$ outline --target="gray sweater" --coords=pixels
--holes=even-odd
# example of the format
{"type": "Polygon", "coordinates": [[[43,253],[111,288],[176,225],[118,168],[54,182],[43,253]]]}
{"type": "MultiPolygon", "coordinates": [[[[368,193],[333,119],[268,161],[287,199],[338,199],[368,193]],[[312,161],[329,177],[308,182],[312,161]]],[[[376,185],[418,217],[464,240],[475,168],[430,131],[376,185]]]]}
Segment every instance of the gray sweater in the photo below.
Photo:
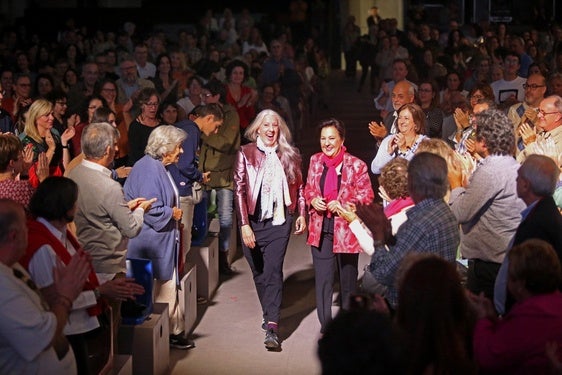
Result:
{"type": "Polygon", "coordinates": [[[126,272],[125,264],[126,250],[128,239],[136,236],[142,228],[144,216],[144,211],[141,207],[131,211],[127,205],[121,185],[111,178],[111,171],[97,164],[85,160],[69,172],[69,177],[79,185],[78,208],[75,218],[78,239],[84,250],[91,254],[94,268],[97,273],[111,273],[126,272]]]}
{"type": "Polygon", "coordinates": [[[482,163],[474,172],[467,188],[457,188],[452,191],[450,199],[450,206],[461,227],[461,238],[460,249],[463,257],[469,259],[477,259],[498,263],[502,262],[507,248],[521,220],[521,212],[525,207],[524,202],[518,198],[516,190],[516,180],[519,163],[511,156],[491,155],[484,159],[482,163]]]}

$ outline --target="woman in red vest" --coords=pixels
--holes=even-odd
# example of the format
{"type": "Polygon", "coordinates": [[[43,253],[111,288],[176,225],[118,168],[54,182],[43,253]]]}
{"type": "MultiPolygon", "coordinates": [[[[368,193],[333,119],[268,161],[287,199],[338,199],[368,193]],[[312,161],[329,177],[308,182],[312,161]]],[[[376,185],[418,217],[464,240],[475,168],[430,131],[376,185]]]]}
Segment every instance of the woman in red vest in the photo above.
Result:
{"type": "MultiPolygon", "coordinates": [[[[30,211],[33,218],[28,221],[28,246],[25,256],[19,261],[27,270],[47,301],[57,297],[53,276],[53,268],[60,264],[67,265],[75,253],[83,250],[74,236],[67,228],[67,224],[73,221],[77,207],[78,187],[75,182],[68,178],[52,176],[44,180],[38,187],[30,202],[30,211]]],[[[136,295],[144,294],[144,287],[134,283],[134,279],[118,278],[111,274],[96,274],[92,268],[83,291],[73,303],[71,313],[64,330],[75,354],[79,374],[98,374],[108,358],[94,363],[90,360],[95,357],[88,352],[87,341],[101,332],[98,318],[105,308],[107,303],[105,297],[119,300],[134,299],[136,295]]]]}

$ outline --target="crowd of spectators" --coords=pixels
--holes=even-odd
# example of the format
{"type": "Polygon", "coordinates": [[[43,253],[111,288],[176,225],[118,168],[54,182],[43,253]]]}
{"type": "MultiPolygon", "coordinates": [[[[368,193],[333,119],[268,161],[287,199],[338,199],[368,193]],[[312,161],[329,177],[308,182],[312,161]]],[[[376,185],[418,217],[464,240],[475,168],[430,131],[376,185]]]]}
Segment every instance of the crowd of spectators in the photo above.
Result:
{"type": "MultiPolygon", "coordinates": [[[[476,373],[478,367],[494,372],[527,371],[561,367],[554,343],[562,344],[559,284],[562,252],[557,234],[561,233],[562,190],[559,178],[562,150],[562,27],[554,23],[541,29],[487,23],[461,25],[454,18],[444,28],[413,17],[401,31],[396,19],[384,19],[372,8],[363,37],[352,15],[341,30],[346,78],[357,79],[357,64],[362,65],[357,92],[368,82],[380,117],[368,125],[379,149],[370,170],[389,184],[388,170],[400,165],[403,193],[391,198],[392,185],[383,188],[383,203],[409,198],[399,228],[394,228],[378,203],[357,207],[357,216],[363,220],[373,259],[366,270],[379,282],[381,295],[373,296],[377,309],[396,318],[392,320],[355,312],[357,320],[366,319],[365,327],[383,325],[389,343],[400,342],[386,360],[410,373],[476,373]],[[553,229],[542,232],[528,223],[547,200],[553,229]],[[453,266],[458,258],[468,261],[465,286],[453,266]],[[417,252],[433,254],[404,269],[403,259],[417,252]],[[524,320],[526,311],[549,319],[552,328],[537,319],[524,320]],[[520,321],[537,326],[540,337],[520,321]],[[528,336],[510,335],[509,328],[528,336]],[[524,242],[528,239],[539,238],[547,242],[524,242]],[[400,363],[404,351],[411,360],[400,363]],[[543,268],[551,279],[540,276],[543,268]],[[506,357],[493,357],[498,350],[506,357]]],[[[1,277],[12,284],[10,295],[27,295],[17,303],[37,319],[26,331],[42,328],[47,332],[25,352],[21,344],[2,334],[0,357],[12,356],[9,371],[36,369],[42,362],[70,368],[66,338],[75,298],[90,298],[89,309],[101,304],[100,295],[129,300],[144,291],[138,287],[132,291],[120,264],[129,238],[140,236],[130,244],[144,247],[157,213],[166,220],[168,240],[178,246],[179,221],[191,222],[194,202],[185,203],[197,181],[219,190],[233,190],[230,168],[210,171],[197,169],[197,150],[200,139],[204,150],[213,147],[212,135],[228,136],[236,150],[221,151],[230,155],[237,153],[246,128],[252,128],[257,113],[269,109],[281,116],[296,139],[325,102],[330,64],[322,42],[322,28],[316,25],[308,29],[302,17],[304,1],[296,1],[290,25],[266,25],[247,10],[235,15],[228,7],[218,14],[209,9],[196,25],[187,25],[174,36],[157,29],[141,35],[131,21],[112,31],[93,31],[68,22],[53,41],[34,34],[26,38],[10,29],[2,30],[0,68],[0,198],[17,200],[34,219],[44,218],[48,239],[65,250],[67,272],[60,269],[37,284],[48,294],[44,300],[17,283],[27,273],[10,271],[27,246],[24,212],[10,201],[0,201],[1,277]],[[111,194],[112,208],[120,211],[121,221],[112,220],[111,209],[98,212],[97,195],[66,195],[68,206],[52,219],[34,213],[37,192],[56,182],[66,183],[63,176],[75,158],[84,159],[71,175],[84,192],[96,186],[111,194]],[[128,180],[128,173],[138,160],[154,163],[154,185],[166,181],[167,202],[131,188],[148,183],[138,162],[128,180]],[[171,148],[145,155],[162,131],[184,127],[192,145],[187,149],[183,132],[175,138],[171,148]],[[76,216],[78,242],[65,230],[76,216]],[[230,171],[223,181],[211,181],[223,170],[230,171]],[[94,215],[99,228],[94,232],[88,215],[94,215]],[[165,168],[178,172],[169,180],[165,168]],[[127,199],[120,188],[125,183],[127,199]]],[[[357,302],[353,290],[345,290],[350,299],[342,302],[342,314],[322,327],[321,360],[339,338],[341,325],[357,302]]],[[[189,348],[179,323],[172,332],[175,348],[189,348]]],[[[15,310],[4,310],[2,327],[13,323],[15,310]]],[[[221,273],[232,274],[226,254],[221,254],[221,273]]],[[[162,282],[180,266],[169,261],[162,282]]],[[[345,364],[345,359],[322,369],[327,374],[345,364]]],[[[224,197],[231,209],[220,208],[218,215],[232,215],[231,198],[224,197]]],[[[62,255],[46,252],[52,262],[62,255]]],[[[357,350],[379,347],[373,342],[357,350]]],[[[231,226],[231,221],[223,221],[220,228],[231,226]]],[[[189,243],[177,247],[186,253],[189,243]]],[[[275,335],[275,349],[281,344],[275,335]]]]}

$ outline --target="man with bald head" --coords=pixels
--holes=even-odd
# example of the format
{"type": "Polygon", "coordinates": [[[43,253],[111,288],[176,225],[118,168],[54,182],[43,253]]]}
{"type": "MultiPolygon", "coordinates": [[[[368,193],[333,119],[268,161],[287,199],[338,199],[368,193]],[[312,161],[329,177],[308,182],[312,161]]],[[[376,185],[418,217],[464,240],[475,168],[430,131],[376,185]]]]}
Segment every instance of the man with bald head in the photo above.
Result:
{"type": "Polygon", "coordinates": [[[403,80],[396,83],[392,89],[391,100],[393,111],[388,114],[383,120],[383,122],[379,123],[373,121],[369,123],[369,129],[370,133],[375,139],[379,145],[383,138],[389,134],[395,134],[397,131],[396,122],[398,109],[403,105],[409,103],[413,103],[415,98],[415,86],[407,80],[403,80]]]}
{"type": "Polygon", "coordinates": [[[398,82],[405,81],[409,82],[413,86],[416,91],[417,89],[417,85],[407,80],[406,78],[409,72],[408,69],[408,65],[406,60],[397,57],[393,62],[392,67],[392,81],[388,82],[383,82],[379,94],[374,99],[375,108],[381,111],[381,117],[385,118],[389,112],[393,112],[391,97],[394,87],[398,82]]]}
{"type": "MultiPolygon", "coordinates": [[[[516,182],[517,194],[527,206],[521,213],[522,220],[518,227],[510,248],[532,238],[542,239],[551,244],[557,253],[559,260],[562,259],[562,218],[554,200],[553,196],[560,173],[558,166],[551,158],[543,155],[531,154],[525,161],[518,170],[516,182]]],[[[504,315],[511,306],[513,302],[507,295],[508,259],[506,255],[496,278],[494,289],[494,303],[498,313],[504,315]]]]}

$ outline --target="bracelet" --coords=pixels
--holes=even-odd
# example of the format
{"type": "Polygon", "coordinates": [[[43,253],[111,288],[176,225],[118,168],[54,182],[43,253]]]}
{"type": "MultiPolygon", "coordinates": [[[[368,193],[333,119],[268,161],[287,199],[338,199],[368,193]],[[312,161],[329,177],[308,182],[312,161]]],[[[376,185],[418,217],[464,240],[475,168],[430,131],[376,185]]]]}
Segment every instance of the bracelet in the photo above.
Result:
{"type": "Polygon", "coordinates": [[[68,144],[66,145],[62,145],[62,148],[65,149],[69,149],[69,145],[68,144]]]}

